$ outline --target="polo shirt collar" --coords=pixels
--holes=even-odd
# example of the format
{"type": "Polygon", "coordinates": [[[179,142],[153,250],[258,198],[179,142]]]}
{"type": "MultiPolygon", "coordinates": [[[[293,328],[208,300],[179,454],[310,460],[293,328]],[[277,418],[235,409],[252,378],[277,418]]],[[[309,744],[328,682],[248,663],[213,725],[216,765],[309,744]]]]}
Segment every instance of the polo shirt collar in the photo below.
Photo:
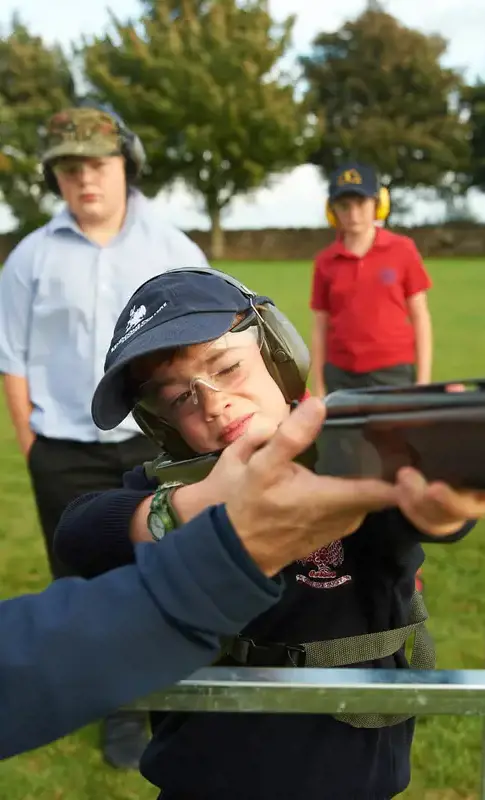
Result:
{"type": "MultiPolygon", "coordinates": [[[[374,241],[369,251],[369,253],[375,249],[379,250],[386,249],[390,246],[393,238],[391,233],[387,230],[376,226],[376,233],[374,241]]],[[[357,256],[346,249],[343,243],[343,238],[337,233],[337,238],[332,247],[331,256],[335,258],[341,257],[350,258],[357,258],[357,256]]]]}

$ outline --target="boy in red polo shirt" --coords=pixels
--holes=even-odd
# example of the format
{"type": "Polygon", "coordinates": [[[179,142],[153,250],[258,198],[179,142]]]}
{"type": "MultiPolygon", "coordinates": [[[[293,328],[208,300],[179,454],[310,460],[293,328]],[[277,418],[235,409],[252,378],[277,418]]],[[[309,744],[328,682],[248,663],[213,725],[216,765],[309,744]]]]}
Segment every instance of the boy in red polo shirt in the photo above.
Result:
{"type": "Polygon", "coordinates": [[[330,179],[329,216],[337,228],[337,237],[334,243],[316,256],[311,301],[314,318],[312,341],[312,369],[315,392],[321,396],[339,389],[383,385],[427,384],[431,379],[432,353],[432,331],[426,293],[431,283],[414,242],[409,238],[378,227],[375,220],[386,218],[388,211],[388,191],[380,188],[377,173],[372,167],[355,163],[343,165],[330,179]]]}

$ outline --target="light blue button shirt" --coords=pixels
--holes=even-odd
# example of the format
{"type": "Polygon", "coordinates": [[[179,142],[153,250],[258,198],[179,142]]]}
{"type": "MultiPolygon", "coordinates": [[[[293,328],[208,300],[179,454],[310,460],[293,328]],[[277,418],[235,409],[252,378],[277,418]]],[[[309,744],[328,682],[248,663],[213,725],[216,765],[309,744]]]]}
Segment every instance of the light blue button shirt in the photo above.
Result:
{"type": "Polygon", "coordinates": [[[28,236],[13,250],[0,273],[0,372],[27,378],[32,406],[31,425],[34,432],[48,437],[90,442],[120,442],[140,432],[131,416],[113,431],[102,432],[93,423],[90,410],[93,393],[103,373],[104,362],[117,318],[133,293],[142,283],[170,268],[209,266],[202,252],[184,233],[164,223],[153,203],[137,191],[130,194],[125,223],[118,236],[105,246],[97,245],[85,237],[67,210],[62,211],[46,225],[28,236]]]}

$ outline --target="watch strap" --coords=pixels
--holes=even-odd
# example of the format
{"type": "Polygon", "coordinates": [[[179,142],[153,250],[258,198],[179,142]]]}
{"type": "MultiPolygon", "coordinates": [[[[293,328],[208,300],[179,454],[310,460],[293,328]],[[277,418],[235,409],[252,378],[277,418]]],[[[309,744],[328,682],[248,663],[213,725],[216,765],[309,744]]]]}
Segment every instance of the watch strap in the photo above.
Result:
{"type": "MultiPolygon", "coordinates": [[[[181,522],[172,504],[171,499],[174,492],[177,488],[184,486],[184,483],[179,481],[171,481],[163,484],[158,487],[152,499],[150,506],[149,518],[148,523],[150,520],[150,516],[154,515],[158,517],[162,523],[165,535],[180,526],[181,522]]],[[[155,535],[149,524],[152,535],[155,539],[159,539],[155,535]]]]}

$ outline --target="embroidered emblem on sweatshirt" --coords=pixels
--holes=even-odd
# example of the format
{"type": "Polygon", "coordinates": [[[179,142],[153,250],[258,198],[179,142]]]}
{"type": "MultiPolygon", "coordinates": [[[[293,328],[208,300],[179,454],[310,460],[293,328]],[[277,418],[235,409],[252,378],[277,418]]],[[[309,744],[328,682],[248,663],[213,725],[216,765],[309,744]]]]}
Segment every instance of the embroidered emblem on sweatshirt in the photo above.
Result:
{"type": "Polygon", "coordinates": [[[344,550],[341,541],[335,541],[329,545],[321,548],[313,553],[305,559],[299,560],[299,563],[305,566],[313,564],[316,567],[309,570],[307,575],[301,574],[297,574],[296,578],[297,582],[303,583],[313,588],[322,589],[328,589],[335,588],[347,583],[352,580],[351,576],[347,574],[339,575],[344,559],[344,550]]]}

